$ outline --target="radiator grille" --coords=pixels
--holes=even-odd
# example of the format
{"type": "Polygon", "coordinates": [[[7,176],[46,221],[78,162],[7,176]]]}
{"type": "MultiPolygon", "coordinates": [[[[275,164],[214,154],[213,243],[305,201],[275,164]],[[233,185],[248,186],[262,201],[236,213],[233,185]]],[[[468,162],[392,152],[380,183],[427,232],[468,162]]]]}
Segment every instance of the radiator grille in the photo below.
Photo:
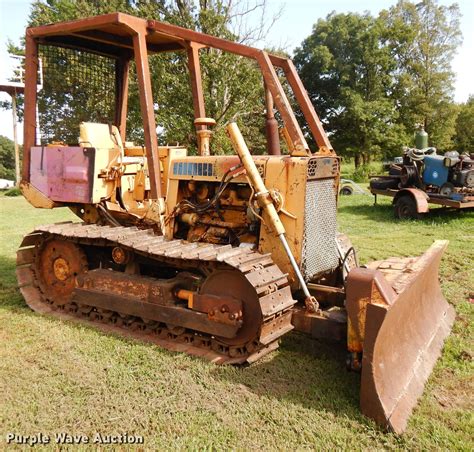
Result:
{"type": "Polygon", "coordinates": [[[334,186],[334,179],[326,179],[322,180],[308,180],[306,186],[305,209],[304,231],[302,257],[302,269],[305,279],[308,280],[337,267],[339,263],[339,259],[336,244],[337,225],[336,222],[336,198],[334,186]]]}

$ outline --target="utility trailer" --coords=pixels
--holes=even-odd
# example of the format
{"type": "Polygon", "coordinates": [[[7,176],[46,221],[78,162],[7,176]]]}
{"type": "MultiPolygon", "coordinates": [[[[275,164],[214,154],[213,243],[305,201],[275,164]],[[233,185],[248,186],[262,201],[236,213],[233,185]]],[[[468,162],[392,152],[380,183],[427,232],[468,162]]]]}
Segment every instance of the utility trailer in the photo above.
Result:
{"type": "Polygon", "coordinates": [[[449,151],[440,156],[435,147],[428,147],[428,134],[422,129],[416,133],[416,148],[404,148],[403,156],[397,158],[388,168],[388,175],[370,175],[370,191],[375,197],[375,205],[377,201],[377,195],[389,196],[393,198],[394,212],[396,217],[400,219],[412,218],[416,219],[429,212],[429,204],[436,204],[448,208],[459,209],[472,209],[474,205],[474,153],[449,151]]]}
{"type": "Polygon", "coordinates": [[[377,195],[393,197],[394,214],[399,219],[419,219],[424,214],[429,213],[429,204],[434,204],[442,206],[446,208],[461,210],[470,210],[474,208],[474,195],[470,195],[460,196],[458,200],[450,197],[436,193],[430,193],[417,188],[411,188],[393,189],[395,188],[380,189],[370,188],[370,192],[374,195],[374,204],[377,204],[377,195]]]}

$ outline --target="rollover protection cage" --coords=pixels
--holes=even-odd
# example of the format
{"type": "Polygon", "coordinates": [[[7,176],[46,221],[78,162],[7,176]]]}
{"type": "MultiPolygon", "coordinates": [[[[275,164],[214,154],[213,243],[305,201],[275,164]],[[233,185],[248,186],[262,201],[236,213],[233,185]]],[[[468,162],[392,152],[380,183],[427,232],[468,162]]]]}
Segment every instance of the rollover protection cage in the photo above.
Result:
{"type": "Polygon", "coordinates": [[[116,84],[117,60],[107,56],[97,54],[82,50],[62,47],[46,43],[38,45],[38,54],[43,64],[44,84],[37,96],[38,123],[35,144],[46,145],[54,142],[77,146],[79,126],[81,122],[93,122],[111,124],[115,123],[116,84]]]}

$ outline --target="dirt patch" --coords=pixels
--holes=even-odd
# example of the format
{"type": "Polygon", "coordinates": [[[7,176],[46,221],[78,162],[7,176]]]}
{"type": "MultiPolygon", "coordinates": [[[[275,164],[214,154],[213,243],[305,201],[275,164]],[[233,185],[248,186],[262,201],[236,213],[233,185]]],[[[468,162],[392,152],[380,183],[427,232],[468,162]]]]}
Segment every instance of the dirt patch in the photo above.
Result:
{"type": "MultiPolygon", "coordinates": [[[[435,398],[441,407],[448,410],[456,409],[457,410],[461,410],[474,411],[474,402],[472,395],[474,392],[474,378],[472,377],[459,378],[453,379],[452,371],[446,370],[441,377],[445,384],[438,385],[434,395],[435,398]]],[[[472,356],[470,353],[466,352],[469,356],[468,360],[472,360],[472,356]]]]}

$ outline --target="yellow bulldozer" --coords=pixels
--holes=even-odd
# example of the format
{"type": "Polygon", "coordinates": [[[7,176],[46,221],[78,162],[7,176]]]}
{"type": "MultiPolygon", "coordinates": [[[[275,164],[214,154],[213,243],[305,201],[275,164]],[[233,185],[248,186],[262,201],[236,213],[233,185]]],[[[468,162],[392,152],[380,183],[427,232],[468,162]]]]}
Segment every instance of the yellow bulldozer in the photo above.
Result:
{"type": "Polygon", "coordinates": [[[402,432],[453,324],[454,312],[441,294],[437,269],[447,242],[437,241],[420,257],[391,258],[361,266],[348,237],[338,232],[336,221],[340,163],[291,61],[261,50],[161,22],[115,13],[26,29],[24,143],[21,191],[34,208],[69,207],[82,221],[39,226],[24,238],[17,255],[17,282],[27,303],[35,311],[88,324],[107,332],[115,332],[224,364],[252,363],[278,347],[279,338],[293,330],[315,337],[347,342],[347,368],[361,372],[361,411],[381,425],[396,432],[402,432]],[[226,125],[235,155],[221,155],[213,150],[212,129],[216,121],[206,116],[199,51],[210,48],[248,59],[260,70],[266,114],[262,121],[267,151],[265,155],[252,155],[235,121],[226,125]],[[149,57],[162,52],[182,52],[187,58],[193,103],[198,155],[190,155],[184,146],[159,145],[149,57]],[[136,77],[142,124],[142,145],[126,141],[130,74],[136,77]],[[287,94],[290,90],[301,112],[300,126],[287,94]],[[81,115],[73,114],[71,98],[80,97],[81,115]],[[40,91],[37,86],[38,65],[42,64],[44,85],[40,91]],[[316,145],[311,150],[307,140],[309,134],[316,145]],[[103,91],[88,91],[91,86],[103,91]]]}

